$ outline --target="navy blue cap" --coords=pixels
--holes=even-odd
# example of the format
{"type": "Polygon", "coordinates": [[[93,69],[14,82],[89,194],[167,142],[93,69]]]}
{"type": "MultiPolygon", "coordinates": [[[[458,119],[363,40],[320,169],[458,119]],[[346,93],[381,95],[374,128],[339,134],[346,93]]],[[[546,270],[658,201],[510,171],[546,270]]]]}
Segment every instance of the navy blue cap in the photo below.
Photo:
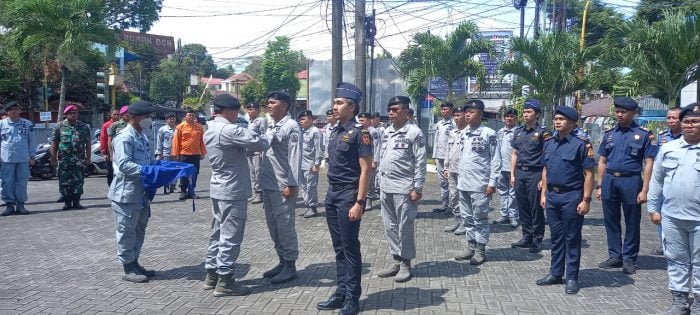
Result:
{"type": "Polygon", "coordinates": [[[15,107],[20,108],[19,104],[15,101],[12,101],[8,103],[4,106],[5,111],[15,107]]]}
{"type": "Polygon", "coordinates": [[[690,104],[683,108],[679,116],[681,120],[685,117],[695,117],[700,116],[700,103],[697,102],[695,103],[690,104]]]}
{"type": "Polygon", "coordinates": [[[381,116],[380,112],[374,112],[372,116],[372,118],[380,118],[381,116]]]}
{"type": "Polygon", "coordinates": [[[454,104],[450,102],[445,102],[441,104],[440,107],[443,108],[445,107],[452,108],[454,107],[454,104]]]}
{"type": "Polygon", "coordinates": [[[134,116],[149,114],[156,111],[156,108],[150,104],[151,103],[145,101],[139,100],[129,105],[128,110],[129,114],[132,115],[136,115],[134,116]]]}
{"type": "Polygon", "coordinates": [[[252,108],[259,109],[260,107],[261,106],[257,103],[250,103],[246,105],[246,108],[252,108]]]}
{"type": "Polygon", "coordinates": [[[344,98],[353,100],[355,103],[359,103],[362,97],[362,91],[354,85],[349,83],[343,82],[339,82],[336,87],[335,94],[335,98],[344,98]]]}
{"type": "Polygon", "coordinates": [[[213,101],[213,105],[219,108],[227,108],[236,110],[240,109],[241,105],[238,99],[228,94],[222,94],[217,96],[216,96],[213,101]]]}
{"type": "Polygon", "coordinates": [[[310,116],[308,117],[313,117],[312,111],[310,110],[303,110],[305,111],[301,111],[298,115],[298,118],[305,117],[310,116]]]}
{"type": "Polygon", "coordinates": [[[508,107],[504,112],[504,116],[510,115],[514,115],[517,116],[518,114],[517,110],[512,107],[508,107]]]}
{"type": "Polygon", "coordinates": [[[523,109],[531,109],[538,113],[541,113],[541,104],[539,100],[533,99],[526,99],[523,105],[523,109]]]}
{"type": "Polygon", "coordinates": [[[557,106],[555,109],[555,115],[559,114],[570,120],[574,121],[578,121],[578,114],[576,110],[574,108],[565,106],[557,106]]]}
{"type": "Polygon", "coordinates": [[[330,110],[328,110],[326,111],[326,115],[333,115],[333,112],[331,108],[330,110]]]}
{"type": "Polygon", "coordinates": [[[362,112],[357,115],[358,118],[372,118],[372,115],[370,113],[366,112],[362,112]]]}
{"type": "Polygon", "coordinates": [[[291,98],[289,94],[285,92],[281,91],[273,91],[268,94],[267,99],[271,99],[281,101],[287,103],[288,105],[291,104],[291,98]]]}
{"type": "Polygon", "coordinates": [[[614,107],[618,107],[626,110],[633,111],[637,110],[638,108],[638,104],[634,99],[627,97],[615,97],[613,101],[614,103],[614,107]]]}
{"type": "Polygon", "coordinates": [[[454,113],[461,113],[465,111],[465,107],[463,106],[458,106],[454,108],[454,113]]]}
{"type": "Polygon", "coordinates": [[[395,96],[391,98],[390,98],[387,104],[388,107],[395,105],[402,105],[403,108],[409,108],[410,102],[410,98],[409,98],[405,96],[395,96]]]}
{"type": "Polygon", "coordinates": [[[476,99],[475,100],[471,100],[467,101],[466,105],[464,107],[465,112],[466,110],[475,109],[483,112],[485,108],[483,101],[476,99]]]}

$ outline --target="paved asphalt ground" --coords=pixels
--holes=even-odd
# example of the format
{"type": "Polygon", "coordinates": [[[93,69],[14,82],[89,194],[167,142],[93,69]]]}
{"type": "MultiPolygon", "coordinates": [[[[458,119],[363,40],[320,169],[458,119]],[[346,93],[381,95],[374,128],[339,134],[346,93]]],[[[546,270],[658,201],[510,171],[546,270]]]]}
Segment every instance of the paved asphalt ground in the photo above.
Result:
{"type": "MultiPolygon", "coordinates": [[[[300,243],[299,279],[285,285],[273,285],[261,275],[277,261],[265,222],[261,205],[251,205],[236,276],[244,284],[255,289],[249,296],[217,298],[201,288],[205,273],[203,266],[211,217],[207,190],[210,171],[205,165],[199,177],[199,193],[203,198],[196,201],[196,212],[192,212],[192,202],[177,201],[177,194],[156,196],[141,259],[143,265],[157,270],[158,275],[145,285],[121,281],[121,267],[116,258],[113,218],[106,195],[107,187],[105,177],[91,177],[85,181],[84,210],[61,211],[56,180],[29,182],[31,215],[0,218],[0,314],[47,313],[95,314],[99,313],[170,314],[232,313],[237,314],[296,314],[319,313],[314,306],[334,292],[334,256],[324,216],[307,219],[298,217],[296,224],[300,243]]],[[[600,204],[596,200],[585,224],[579,295],[565,295],[563,286],[537,287],[534,281],[547,273],[550,258],[548,249],[537,255],[509,247],[519,237],[521,231],[499,226],[494,226],[487,252],[489,263],[476,267],[452,260],[454,256],[465,249],[466,239],[442,231],[448,221],[447,216],[433,214],[430,210],[437,205],[438,176],[429,173],[417,221],[417,258],[414,262],[415,278],[402,285],[376,275],[390,260],[378,207],[363,216],[361,232],[362,253],[364,260],[361,305],[362,313],[484,314],[659,314],[670,303],[664,259],[647,254],[656,243],[656,229],[644,213],[642,223],[642,248],[636,275],[625,275],[619,270],[599,270],[596,264],[607,258],[605,235],[600,204]]],[[[325,171],[321,173],[320,195],[325,196],[326,186],[325,171]]],[[[499,217],[498,211],[491,211],[491,220],[499,217]]]]}

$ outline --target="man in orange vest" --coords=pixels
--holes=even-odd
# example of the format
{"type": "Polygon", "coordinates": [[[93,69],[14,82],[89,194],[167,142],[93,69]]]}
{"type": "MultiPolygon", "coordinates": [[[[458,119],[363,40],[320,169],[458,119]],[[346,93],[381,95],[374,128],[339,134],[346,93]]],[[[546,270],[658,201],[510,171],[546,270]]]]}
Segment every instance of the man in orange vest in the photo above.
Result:
{"type": "Polygon", "coordinates": [[[203,127],[197,122],[197,115],[194,110],[190,109],[186,111],[185,120],[176,127],[172,142],[171,154],[172,160],[174,160],[194,165],[197,171],[193,179],[192,190],[188,191],[189,184],[189,179],[185,177],[181,178],[180,185],[181,191],[179,199],[181,200],[198,198],[194,191],[194,187],[196,187],[196,180],[199,172],[200,164],[200,160],[204,159],[207,152],[203,139],[204,131],[203,127]]]}

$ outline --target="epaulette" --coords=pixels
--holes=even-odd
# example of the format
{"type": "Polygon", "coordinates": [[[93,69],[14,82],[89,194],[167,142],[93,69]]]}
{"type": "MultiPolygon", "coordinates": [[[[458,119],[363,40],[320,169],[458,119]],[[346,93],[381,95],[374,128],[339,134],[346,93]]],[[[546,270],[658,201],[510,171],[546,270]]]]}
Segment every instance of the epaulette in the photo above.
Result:
{"type": "Polygon", "coordinates": [[[577,133],[576,136],[576,137],[585,142],[588,142],[589,140],[589,139],[586,135],[581,133],[577,133]]]}
{"type": "Polygon", "coordinates": [[[355,128],[362,129],[362,124],[358,123],[357,122],[354,126],[355,128]]]}
{"type": "Polygon", "coordinates": [[[646,132],[650,133],[652,132],[648,129],[644,127],[640,126],[639,125],[639,129],[640,129],[646,132]]]}

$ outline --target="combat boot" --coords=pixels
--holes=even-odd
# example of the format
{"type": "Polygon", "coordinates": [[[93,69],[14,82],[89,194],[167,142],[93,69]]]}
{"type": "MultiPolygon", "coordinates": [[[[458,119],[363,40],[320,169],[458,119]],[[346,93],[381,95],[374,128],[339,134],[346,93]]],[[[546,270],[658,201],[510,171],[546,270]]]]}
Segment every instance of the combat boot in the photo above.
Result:
{"type": "Polygon", "coordinates": [[[295,261],[284,261],[282,270],[270,280],[272,284],[280,284],[288,282],[297,278],[297,274],[295,265],[295,261]]]}
{"type": "Polygon", "coordinates": [[[397,274],[400,270],[400,263],[402,260],[400,256],[394,255],[393,258],[395,262],[391,264],[388,268],[379,272],[378,275],[381,278],[395,277],[397,274]]]}
{"type": "Polygon", "coordinates": [[[26,208],[25,208],[23,203],[17,203],[15,212],[18,214],[22,215],[26,215],[30,213],[26,208]]]}
{"type": "Polygon", "coordinates": [[[64,199],[64,205],[62,208],[62,210],[68,210],[72,209],[72,196],[70,195],[68,195],[63,197],[64,199]]]}
{"type": "Polygon", "coordinates": [[[14,214],[16,210],[14,204],[8,203],[6,205],[6,210],[2,212],[1,216],[8,216],[14,214]]]}
{"type": "Polygon", "coordinates": [[[480,265],[487,261],[487,258],[485,252],[485,244],[479,243],[477,243],[475,252],[473,256],[470,260],[470,264],[473,265],[480,265]]]}
{"type": "Polygon", "coordinates": [[[179,200],[186,200],[187,198],[187,193],[185,191],[181,191],[179,196],[179,200]]]}
{"type": "Polygon", "coordinates": [[[318,212],[316,207],[310,207],[303,215],[304,218],[310,218],[316,216],[318,212]]]}
{"type": "Polygon", "coordinates": [[[689,309],[687,301],[688,297],[688,293],[686,292],[675,291],[671,291],[673,299],[671,306],[663,313],[669,315],[684,315],[689,313],[689,309]]]}
{"type": "Polygon", "coordinates": [[[466,226],[465,228],[463,224],[460,224],[460,225],[454,232],[455,235],[465,235],[466,233],[466,226]]]}
{"type": "Polygon", "coordinates": [[[234,277],[233,279],[233,274],[229,274],[225,275],[218,275],[218,281],[215,288],[213,294],[215,297],[230,296],[239,296],[248,295],[251,290],[236,283],[234,277]]]}
{"type": "Polygon", "coordinates": [[[157,273],[153,270],[148,270],[139,264],[138,260],[134,261],[134,262],[136,270],[141,274],[146,276],[150,278],[150,277],[154,277],[156,274],[157,273]]]}
{"type": "Polygon", "coordinates": [[[401,283],[409,281],[412,277],[412,273],[410,260],[406,259],[403,259],[400,264],[400,269],[399,271],[394,278],[395,282],[401,283]]]}
{"type": "Polygon", "coordinates": [[[280,259],[279,263],[276,266],[269,270],[264,273],[263,274],[263,278],[272,278],[278,274],[280,273],[283,268],[283,261],[282,257],[278,258],[280,259]]]}
{"type": "Polygon", "coordinates": [[[463,261],[466,260],[470,260],[475,254],[476,249],[476,245],[477,245],[475,240],[471,240],[469,241],[468,242],[468,246],[467,251],[463,254],[455,257],[455,260],[463,261]]]}
{"type": "Polygon", "coordinates": [[[443,230],[446,232],[453,232],[458,229],[461,225],[463,220],[460,218],[455,218],[455,219],[453,223],[446,226],[443,230]]]}
{"type": "Polygon", "coordinates": [[[123,265],[124,272],[124,274],[122,277],[123,280],[130,282],[139,283],[143,283],[148,281],[148,278],[144,275],[139,273],[135,266],[134,262],[126,264],[123,265]]]}
{"type": "Polygon", "coordinates": [[[84,208],[80,203],[80,199],[81,195],[77,195],[77,194],[72,196],[72,208],[75,209],[84,209],[84,208]]]}
{"type": "Polygon", "coordinates": [[[251,200],[251,204],[258,204],[263,202],[262,194],[260,193],[256,193],[252,201],[251,200]]]}
{"type": "Polygon", "coordinates": [[[693,302],[690,308],[690,315],[700,315],[700,294],[694,294],[693,302]]]}
{"type": "Polygon", "coordinates": [[[215,288],[217,284],[218,280],[218,274],[216,273],[216,269],[206,269],[206,276],[204,281],[203,288],[205,290],[211,290],[215,288]]]}

